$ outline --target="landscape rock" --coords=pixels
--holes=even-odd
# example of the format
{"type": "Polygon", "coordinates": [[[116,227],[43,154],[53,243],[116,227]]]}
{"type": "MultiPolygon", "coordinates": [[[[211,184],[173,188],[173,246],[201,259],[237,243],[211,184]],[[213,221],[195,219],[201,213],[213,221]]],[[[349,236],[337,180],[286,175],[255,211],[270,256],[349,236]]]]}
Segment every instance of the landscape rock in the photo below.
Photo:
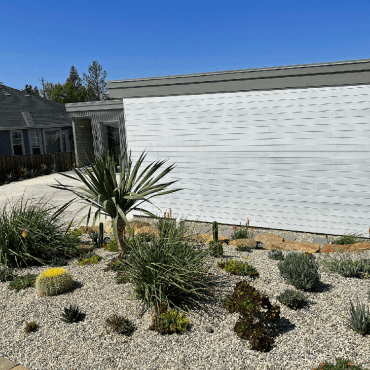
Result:
{"type": "MultiPolygon", "coordinates": [[[[130,226],[134,231],[134,235],[138,234],[136,233],[148,232],[146,231],[138,231],[143,227],[150,227],[152,228],[148,230],[158,230],[155,228],[156,227],[149,224],[151,223],[140,221],[131,221],[133,222],[129,222],[130,226]]],[[[104,223],[104,232],[108,234],[113,234],[113,229],[112,222],[110,221],[108,221],[104,223]]],[[[126,225],[126,232],[128,235],[128,229],[126,225]]]]}
{"type": "Polygon", "coordinates": [[[338,249],[343,249],[343,252],[360,252],[366,250],[370,250],[370,243],[363,243],[359,242],[354,244],[345,245],[329,244],[323,245],[320,252],[323,253],[337,252],[340,250],[338,249]]]}
{"type": "Polygon", "coordinates": [[[252,249],[256,249],[257,243],[258,242],[254,239],[236,239],[229,242],[228,245],[233,246],[246,246],[251,248],[252,249]]]}
{"type": "Polygon", "coordinates": [[[271,250],[272,249],[280,250],[284,251],[293,250],[299,251],[306,252],[318,253],[320,250],[320,244],[309,243],[305,243],[293,241],[288,240],[280,243],[273,243],[267,246],[263,245],[263,249],[271,250]]]}
{"type": "MultiPolygon", "coordinates": [[[[210,233],[206,233],[204,234],[200,234],[193,236],[188,239],[193,240],[198,242],[207,243],[208,243],[211,241],[213,241],[213,237],[210,233]]],[[[226,237],[218,235],[218,242],[224,243],[228,244],[230,239],[226,237]]],[[[188,234],[185,234],[185,238],[187,235],[188,234]]]]}

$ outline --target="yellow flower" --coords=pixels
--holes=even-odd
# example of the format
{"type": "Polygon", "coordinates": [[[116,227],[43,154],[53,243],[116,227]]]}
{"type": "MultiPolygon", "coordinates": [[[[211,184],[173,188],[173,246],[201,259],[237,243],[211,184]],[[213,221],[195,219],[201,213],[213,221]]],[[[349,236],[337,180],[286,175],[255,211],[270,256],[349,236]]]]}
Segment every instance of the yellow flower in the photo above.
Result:
{"type": "Polygon", "coordinates": [[[23,230],[22,235],[25,239],[26,238],[28,234],[26,230],[23,230]]]}

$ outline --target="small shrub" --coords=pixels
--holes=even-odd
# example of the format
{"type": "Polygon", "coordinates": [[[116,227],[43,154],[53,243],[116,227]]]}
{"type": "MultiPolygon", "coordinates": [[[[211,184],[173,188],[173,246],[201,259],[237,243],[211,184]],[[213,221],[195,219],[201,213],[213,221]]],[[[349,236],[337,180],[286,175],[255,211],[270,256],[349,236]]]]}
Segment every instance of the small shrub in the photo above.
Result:
{"type": "Polygon", "coordinates": [[[35,287],[35,282],[38,275],[36,274],[30,274],[23,276],[19,276],[12,281],[11,282],[8,287],[8,289],[13,290],[17,293],[22,289],[26,289],[28,287],[35,287]]]}
{"type": "Polygon", "coordinates": [[[257,270],[252,266],[248,264],[245,262],[233,260],[231,260],[224,263],[225,262],[220,262],[217,264],[218,266],[234,275],[249,276],[254,276],[258,274],[257,270]]]}
{"type": "Polygon", "coordinates": [[[64,312],[65,312],[62,316],[61,320],[67,323],[72,323],[80,321],[82,321],[85,315],[79,311],[78,307],[77,307],[70,305],[70,307],[68,308],[64,308],[64,312]]]}
{"type": "Polygon", "coordinates": [[[345,260],[346,261],[341,261],[338,268],[337,273],[344,277],[355,277],[360,278],[358,277],[362,276],[363,270],[363,263],[359,261],[345,260]]]}
{"type": "Polygon", "coordinates": [[[237,251],[241,251],[240,252],[242,251],[251,252],[252,250],[249,246],[241,245],[236,247],[237,251]]]}
{"type": "Polygon", "coordinates": [[[313,370],[349,370],[347,369],[354,370],[367,370],[353,364],[348,360],[343,359],[341,358],[337,358],[336,360],[336,364],[334,365],[331,363],[323,363],[317,368],[313,368],[313,370]]]}
{"type": "Polygon", "coordinates": [[[277,300],[283,304],[294,310],[296,310],[303,307],[307,304],[307,297],[305,297],[302,293],[293,291],[294,290],[285,290],[285,292],[278,296],[277,300]]]}
{"type": "Polygon", "coordinates": [[[114,239],[113,239],[108,243],[106,244],[105,249],[112,252],[118,252],[118,244],[116,240],[114,239]]]}
{"type": "Polygon", "coordinates": [[[227,295],[224,304],[229,313],[239,312],[241,315],[235,325],[234,330],[240,338],[250,340],[251,342],[251,349],[263,352],[267,352],[273,342],[263,325],[267,321],[271,324],[280,318],[280,307],[275,305],[271,305],[269,298],[265,295],[263,295],[245,281],[242,281],[236,284],[234,291],[232,295],[227,295]],[[256,324],[253,324],[254,318],[258,317],[259,313],[262,308],[267,309],[262,315],[256,324]]]}
{"type": "Polygon", "coordinates": [[[107,319],[106,322],[106,328],[107,326],[106,333],[110,335],[110,331],[109,328],[111,329],[118,334],[129,335],[133,332],[134,328],[134,325],[127,319],[123,317],[120,317],[116,315],[111,316],[113,317],[107,319]]]}
{"type": "Polygon", "coordinates": [[[35,323],[37,322],[33,322],[29,323],[26,323],[25,332],[27,333],[32,331],[32,332],[37,330],[39,326],[39,325],[35,323]]]}
{"type": "Polygon", "coordinates": [[[363,241],[355,235],[345,235],[333,241],[332,240],[331,244],[344,245],[350,245],[359,242],[363,241]]]}
{"type": "Polygon", "coordinates": [[[78,263],[79,266],[89,265],[99,263],[102,258],[102,257],[98,255],[94,255],[94,256],[87,258],[81,258],[78,263]]]}
{"type": "Polygon", "coordinates": [[[282,251],[273,249],[268,252],[268,258],[275,260],[284,260],[284,257],[282,251]]]}
{"type": "Polygon", "coordinates": [[[155,316],[152,321],[152,325],[148,329],[158,331],[162,335],[167,334],[180,333],[184,331],[190,327],[190,323],[182,313],[179,313],[175,310],[170,310],[155,316]]]}
{"type": "Polygon", "coordinates": [[[61,268],[52,268],[45,271],[38,276],[35,281],[37,292],[40,296],[50,296],[57,295],[66,291],[70,290],[73,286],[73,280],[71,275],[65,269],[61,268]]]}
{"type": "Polygon", "coordinates": [[[296,252],[290,252],[286,257],[284,261],[278,263],[280,274],[287,283],[292,285],[296,288],[300,290],[313,290],[316,286],[320,278],[319,272],[318,271],[319,267],[316,261],[314,256],[311,254],[304,254],[296,252]]]}
{"type": "Polygon", "coordinates": [[[248,223],[247,222],[245,228],[241,227],[240,228],[238,231],[236,226],[235,228],[234,226],[234,232],[231,237],[231,240],[241,239],[245,239],[249,238],[248,225],[248,223]]]}

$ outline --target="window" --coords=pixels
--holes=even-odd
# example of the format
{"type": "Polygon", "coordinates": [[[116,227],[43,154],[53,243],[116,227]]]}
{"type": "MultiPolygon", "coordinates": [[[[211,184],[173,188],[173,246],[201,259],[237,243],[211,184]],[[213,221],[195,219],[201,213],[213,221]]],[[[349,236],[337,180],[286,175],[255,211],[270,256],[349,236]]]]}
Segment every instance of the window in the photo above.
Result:
{"type": "Polygon", "coordinates": [[[29,133],[30,147],[30,151],[31,155],[36,155],[43,154],[42,152],[42,148],[40,131],[38,130],[30,130],[29,133]]]}
{"type": "Polygon", "coordinates": [[[22,131],[11,131],[11,141],[13,153],[14,156],[19,155],[23,155],[23,142],[22,131]]]}
{"type": "Polygon", "coordinates": [[[44,132],[45,153],[45,154],[56,153],[62,152],[61,151],[61,140],[60,129],[45,129],[44,132]]]}

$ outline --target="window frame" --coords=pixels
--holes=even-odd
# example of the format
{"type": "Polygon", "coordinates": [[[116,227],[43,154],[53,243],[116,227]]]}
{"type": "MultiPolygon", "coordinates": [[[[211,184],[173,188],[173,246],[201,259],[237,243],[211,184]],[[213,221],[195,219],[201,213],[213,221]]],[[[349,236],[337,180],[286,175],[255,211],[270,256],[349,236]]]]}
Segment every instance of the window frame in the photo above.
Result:
{"type": "Polygon", "coordinates": [[[42,139],[42,134],[41,129],[31,129],[33,130],[28,130],[29,143],[30,149],[30,155],[33,155],[33,148],[40,148],[40,155],[43,155],[44,153],[44,149],[42,139]],[[32,143],[31,133],[34,133],[32,132],[36,132],[38,136],[39,142],[40,140],[39,146],[33,146],[32,143]]]}
{"type": "Polygon", "coordinates": [[[47,145],[46,139],[46,135],[45,137],[46,131],[58,131],[59,133],[60,149],[62,153],[62,143],[61,128],[44,128],[42,131],[43,138],[44,144],[44,153],[47,154],[54,154],[59,152],[51,153],[47,153],[46,148],[46,143],[47,145]]]}
{"type": "MultiPolygon", "coordinates": [[[[13,133],[20,133],[21,144],[22,148],[22,156],[25,155],[25,150],[24,139],[23,132],[20,128],[19,130],[10,130],[11,148],[12,152],[12,156],[15,156],[14,151],[14,145],[15,145],[13,141],[13,133]]],[[[17,143],[16,145],[18,145],[17,143]]]]}

